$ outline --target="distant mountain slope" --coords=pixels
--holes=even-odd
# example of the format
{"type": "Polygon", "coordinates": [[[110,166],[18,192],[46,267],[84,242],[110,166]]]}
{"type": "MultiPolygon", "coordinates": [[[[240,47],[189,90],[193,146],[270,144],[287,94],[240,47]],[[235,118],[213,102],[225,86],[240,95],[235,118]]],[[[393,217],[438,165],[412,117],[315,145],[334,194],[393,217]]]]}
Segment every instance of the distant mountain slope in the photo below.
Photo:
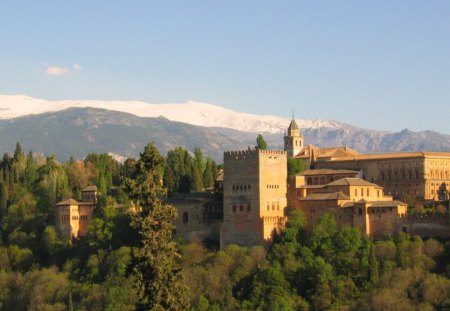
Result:
{"type": "Polygon", "coordinates": [[[164,118],[144,118],[124,113],[92,108],[71,108],[67,110],[17,118],[10,120],[0,120],[0,152],[10,152],[14,149],[16,142],[20,142],[24,149],[48,155],[55,154],[59,160],[66,160],[71,156],[78,158],[84,158],[89,152],[106,153],[112,153],[125,157],[137,157],[147,142],[153,141],[164,156],[168,150],[181,146],[191,150],[198,146],[207,154],[215,159],[222,161],[223,150],[247,147],[244,142],[235,140],[210,129],[177,122],[170,121],[164,118]]]}
{"type": "MultiPolygon", "coordinates": [[[[205,153],[220,163],[223,161],[223,150],[242,150],[255,145],[257,133],[246,132],[228,128],[196,126],[184,123],[171,121],[164,118],[145,118],[126,113],[102,109],[86,108],[70,108],[65,110],[4,120],[0,120],[0,153],[13,152],[16,142],[20,142],[24,149],[48,155],[55,154],[59,160],[67,160],[71,156],[81,159],[91,152],[102,153],[111,153],[123,157],[137,157],[147,142],[153,141],[164,156],[168,150],[181,146],[191,151],[196,147],[200,147],[205,153]]],[[[301,129],[305,136],[305,143],[323,147],[346,146],[364,153],[373,153],[407,151],[450,151],[450,136],[430,131],[416,132],[406,130],[396,133],[381,132],[346,126],[341,128],[320,127],[301,129]]],[[[276,149],[283,149],[283,133],[269,134],[263,134],[269,148],[276,149]]]]}
{"type": "MultiPolygon", "coordinates": [[[[21,95],[0,95],[0,119],[9,119],[29,115],[60,111],[69,108],[96,108],[107,109],[113,111],[129,113],[141,117],[157,117],[162,116],[170,120],[201,126],[229,128],[246,132],[261,133],[283,133],[289,124],[290,119],[273,116],[268,116],[244,113],[237,112],[214,105],[192,101],[185,103],[152,104],[140,101],[111,101],[89,100],[73,100],[53,101],[43,100],[21,95]]],[[[298,125],[302,128],[326,128],[335,129],[348,127],[345,124],[337,122],[317,119],[318,120],[298,120],[298,125]]]]}

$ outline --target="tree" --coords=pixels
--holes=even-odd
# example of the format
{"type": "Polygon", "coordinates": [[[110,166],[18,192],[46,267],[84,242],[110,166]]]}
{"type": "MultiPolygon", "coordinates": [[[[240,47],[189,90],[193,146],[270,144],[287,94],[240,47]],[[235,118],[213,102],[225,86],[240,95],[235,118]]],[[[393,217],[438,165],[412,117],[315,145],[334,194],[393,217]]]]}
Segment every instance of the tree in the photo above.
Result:
{"type": "Polygon", "coordinates": [[[303,161],[304,160],[293,158],[289,158],[287,162],[288,170],[288,174],[289,176],[298,174],[299,173],[305,170],[305,165],[303,161]]]}
{"type": "Polygon", "coordinates": [[[162,193],[161,181],[161,168],[164,163],[164,159],[159,153],[153,143],[148,143],[136,164],[134,179],[126,178],[125,186],[130,198],[137,208],[132,216],[132,226],[140,235],[140,246],[133,250],[134,262],[134,272],[137,282],[137,288],[141,307],[148,310],[182,310],[188,308],[186,296],[186,289],[181,281],[181,269],[176,261],[180,257],[175,243],[172,239],[172,233],[174,229],[173,221],[177,213],[176,208],[170,205],[164,205],[157,196],[162,193]]]}
{"type": "Polygon", "coordinates": [[[260,133],[257,137],[256,141],[257,143],[257,149],[259,149],[263,150],[267,149],[267,145],[262,135],[260,133]]]}

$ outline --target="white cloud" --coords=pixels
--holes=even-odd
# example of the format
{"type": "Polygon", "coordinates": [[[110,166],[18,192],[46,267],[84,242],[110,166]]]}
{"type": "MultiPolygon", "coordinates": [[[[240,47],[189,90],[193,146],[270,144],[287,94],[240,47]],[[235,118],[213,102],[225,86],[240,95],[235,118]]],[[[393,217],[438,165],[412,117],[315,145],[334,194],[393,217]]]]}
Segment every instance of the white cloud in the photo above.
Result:
{"type": "Polygon", "coordinates": [[[69,72],[66,68],[54,66],[51,66],[46,69],[46,74],[49,75],[60,76],[68,74],[69,72]]]}
{"type": "Polygon", "coordinates": [[[74,70],[78,70],[78,71],[82,70],[82,66],[79,64],[73,64],[73,66],[74,70]]]}

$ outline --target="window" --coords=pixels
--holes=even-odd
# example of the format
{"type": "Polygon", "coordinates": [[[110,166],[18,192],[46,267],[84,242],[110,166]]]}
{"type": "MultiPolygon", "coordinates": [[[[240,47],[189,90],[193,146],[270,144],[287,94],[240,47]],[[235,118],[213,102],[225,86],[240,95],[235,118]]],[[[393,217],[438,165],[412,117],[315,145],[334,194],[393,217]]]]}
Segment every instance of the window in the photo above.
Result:
{"type": "Polygon", "coordinates": [[[184,212],[183,215],[183,223],[188,223],[188,219],[189,217],[187,212],[184,212]]]}
{"type": "Polygon", "coordinates": [[[362,215],[362,208],[359,208],[358,211],[358,215],[362,215]]]}
{"type": "Polygon", "coordinates": [[[237,206],[235,204],[231,207],[233,208],[233,212],[236,212],[237,208],[237,206]]]}
{"type": "Polygon", "coordinates": [[[250,212],[251,210],[251,206],[249,203],[247,206],[247,211],[250,212]]]}

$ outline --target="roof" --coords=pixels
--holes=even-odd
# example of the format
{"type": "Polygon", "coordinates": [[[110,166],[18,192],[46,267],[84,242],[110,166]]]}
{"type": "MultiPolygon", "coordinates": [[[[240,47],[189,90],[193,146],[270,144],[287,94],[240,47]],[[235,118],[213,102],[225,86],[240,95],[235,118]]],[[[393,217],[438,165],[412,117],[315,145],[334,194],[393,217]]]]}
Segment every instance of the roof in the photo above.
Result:
{"type": "Polygon", "coordinates": [[[343,178],[338,180],[337,180],[327,184],[327,186],[372,186],[378,188],[383,188],[373,183],[371,183],[360,178],[343,178]]]}
{"type": "Polygon", "coordinates": [[[78,205],[81,203],[73,199],[67,199],[69,200],[62,201],[56,204],[58,206],[77,205],[78,205]]]}
{"type": "Polygon", "coordinates": [[[88,186],[81,190],[83,192],[90,192],[97,191],[97,187],[94,185],[92,186],[88,186]]]}
{"type": "Polygon", "coordinates": [[[341,192],[336,192],[332,193],[316,193],[310,194],[306,197],[299,200],[305,200],[307,201],[312,200],[350,200],[351,198],[343,193],[341,192]]]}
{"type": "Polygon", "coordinates": [[[357,156],[361,155],[361,153],[357,151],[347,147],[334,147],[330,148],[321,148],[319,149],[319,153],[315,152],[317,157],[340,157],[357,156]]]}
{"type": "Polygon", "coordinates": [[[323,175],[327,175],[346,174],[358,174],[358,172],[353,170],[335,169],[314,169],[310,170],[306,170],[296,175],[299,176],[308,176],[323,175]]]}
{"type": "Polygon", "coordinates": [[[299,130],[299,128],[294,118],[291,121],[291,122],[288,128],[288,131],[297,130],[299,130]]]}
{"type": "Polygon", "coordinates": [[[407,204],[397,200],[392,200],[394,201],[383,201],[369,202],[372,204],[368,207],[375,207],[379,208],[386,207],[396,207],[399,205],[407,205],[407,204]]]}
{"type": "Polygon", "coordinates": [[[380,208],[397,207],[400,205],[406,205],[406,204],[402,202],[397,200],[391,201],[372,201],[360,200],[357,202],[346,202],[340,206],[343,208],[353,207],[355,204],[366,204],[370,205],[367,207],[372,208],[380,208]]]}
{"type": "Polygon", "coordinates": [[[222,169],[220,170],[219,170],[217,178],[214,180],[218,182],[223,182],[224,176],[224,170],[222,169]]]}
{"type": "Polygon", "coordinates": [[[450,152],[399,152],[395,153],[391,153],[371,154],[364,154],[356,155],[352,156],[340,157],[336,159],[332,159],[332,161],[363,161],[367,160],[388,159],[414,158],[437,157],[441,157],[450,158],[450,152]]]}
{"type": "Polygon", "coordinates": [[[322,148],[312,145],[308,145],[301,150],[295,158],[307,158],[311,157],[320,158],[344,158],[358,156],[362,154],[348,147],[340,147],[322,148]]]}

